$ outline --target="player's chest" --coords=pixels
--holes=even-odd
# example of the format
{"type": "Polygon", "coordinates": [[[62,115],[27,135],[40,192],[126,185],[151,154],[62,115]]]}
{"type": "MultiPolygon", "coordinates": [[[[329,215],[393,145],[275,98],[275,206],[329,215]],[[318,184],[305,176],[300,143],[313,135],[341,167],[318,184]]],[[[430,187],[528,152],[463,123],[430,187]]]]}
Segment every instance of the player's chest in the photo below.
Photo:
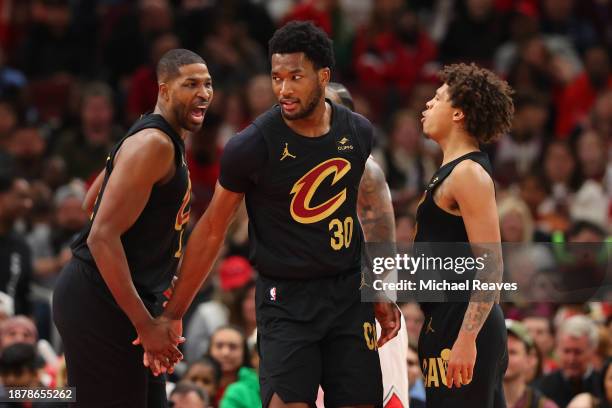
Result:
{"type": "Polygon", "coordinates": [[[300,140],[292,137],[280,138],[269,146],[269,160],[263,181],[265,189],[271,194],[278,194],[283,196],[300,193],[310,196],[322,194],[334,194],[344,189],[357,189],[363,172],[364,161],[355,137],[350,132],[342,132],[337,134],[326,136],[325,140],[300,140]]]}

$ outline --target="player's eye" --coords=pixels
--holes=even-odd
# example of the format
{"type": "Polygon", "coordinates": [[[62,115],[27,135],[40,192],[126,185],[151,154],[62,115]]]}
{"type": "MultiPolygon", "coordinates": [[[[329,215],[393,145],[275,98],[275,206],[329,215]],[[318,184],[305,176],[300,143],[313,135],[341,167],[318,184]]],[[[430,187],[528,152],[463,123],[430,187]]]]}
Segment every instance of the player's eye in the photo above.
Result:
{"type": "Polygon", "coordinates": [[[294,75],[293,78],[293,80],[298,80],[303,78],[303,76],[299,75],[294,75]]]}

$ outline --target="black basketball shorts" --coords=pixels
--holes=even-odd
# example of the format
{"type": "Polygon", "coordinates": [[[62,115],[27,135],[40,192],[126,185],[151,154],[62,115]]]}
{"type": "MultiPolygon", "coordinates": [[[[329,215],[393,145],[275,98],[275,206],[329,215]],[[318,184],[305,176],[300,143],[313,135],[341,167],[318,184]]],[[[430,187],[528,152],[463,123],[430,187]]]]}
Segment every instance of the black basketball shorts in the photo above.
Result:
{"type": "Polygon", "coordinates": [[[98,272],[74,258],[63,269],[54,291],[53,304],[53,317],[63,341],[67,367],[68,385],[76,388],[76,400],[75,407],[109,407],[162,408],[168,406],[165,390],[165,380],[164,376],[154,377],[147,368],[143,366],[143,350],[141,346],[135,346],[130,343],[138,336],[129,319],[116,303],[106,286],[102,287],[100,282],[92,279],[92,275],[98,272]]]}
{"type": "Polygon", "coordinates": [[[275,392],[285,403],[304,402],[314,407],[319,385],[324,389],[326,408],[355,405],[382,405],[383,392],[381,371],[376,342],[376,327],[372,303],[362,303],[359,289],[360,273],[354,273],[327,278],[307,280],[280,280],[259,276],[256,288],[257,323],[258,331],[258,348],[260,355],[260,378],[263,407],[267,407],[275,392]]]}
{"type": "Polygon", "coordinates": [[[426,407],[431,408],[466,408],[470,407],[489,408],[506,408],[503,390],[503,378],[508,364],[507,341],[507,334],[502,310],[498,304],[494,305],[476,339],[477,355],[472,380],[469,384],[449,389],[446,385],[446,370],[452,347],[456,339],[463,321],[463,316],[466,309],[466,303],[451,302],[436,304],[426,310],[424,323],[419,337],[418,352],[426,390],[426,407]]]}

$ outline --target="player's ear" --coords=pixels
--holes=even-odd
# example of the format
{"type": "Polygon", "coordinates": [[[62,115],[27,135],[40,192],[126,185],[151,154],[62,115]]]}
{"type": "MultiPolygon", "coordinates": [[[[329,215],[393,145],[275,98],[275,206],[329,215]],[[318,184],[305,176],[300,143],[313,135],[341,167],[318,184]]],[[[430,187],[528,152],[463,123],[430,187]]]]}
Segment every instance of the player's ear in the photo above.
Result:
{"type": "Polygon", "coordinates": [[[452,118],[455,122],[463,120],[465,117],[464,112],[460,109],[454,109],[452,118]]]}
{"type": "Polygon", "coordinates": [[[325,68],[320,69],[318,73],[320,84],[326,87],[329,83],[331,79],[331,71],[329,68],[325,67],[325,68]]]}
{"type": "Polygon", "coordinates": [[[162,99],[167,102],[167,100],[168,102],[170,97],[169,92],[169,88],[168,84],[164,82],[160,82],[158,85],[159,89],[159,94],[162,99]]]}

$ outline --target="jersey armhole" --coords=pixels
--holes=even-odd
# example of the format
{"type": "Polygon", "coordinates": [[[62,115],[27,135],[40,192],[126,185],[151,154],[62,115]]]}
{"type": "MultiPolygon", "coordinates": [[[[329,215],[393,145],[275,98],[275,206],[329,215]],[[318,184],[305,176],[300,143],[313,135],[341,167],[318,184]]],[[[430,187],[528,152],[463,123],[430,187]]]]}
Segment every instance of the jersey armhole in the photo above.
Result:
{"type": "Polygon", "coordinates": [[[369,155],[366,155],[366,149],[364,149],[363,142],[358,131],[356,126],[355,121],[354,113],[353,113],[349,111],[348,114],[348,120],[351,130],[355,135],[359,149],[361,153],[363,158],[363,161],[364,167],[369,155]]]}

